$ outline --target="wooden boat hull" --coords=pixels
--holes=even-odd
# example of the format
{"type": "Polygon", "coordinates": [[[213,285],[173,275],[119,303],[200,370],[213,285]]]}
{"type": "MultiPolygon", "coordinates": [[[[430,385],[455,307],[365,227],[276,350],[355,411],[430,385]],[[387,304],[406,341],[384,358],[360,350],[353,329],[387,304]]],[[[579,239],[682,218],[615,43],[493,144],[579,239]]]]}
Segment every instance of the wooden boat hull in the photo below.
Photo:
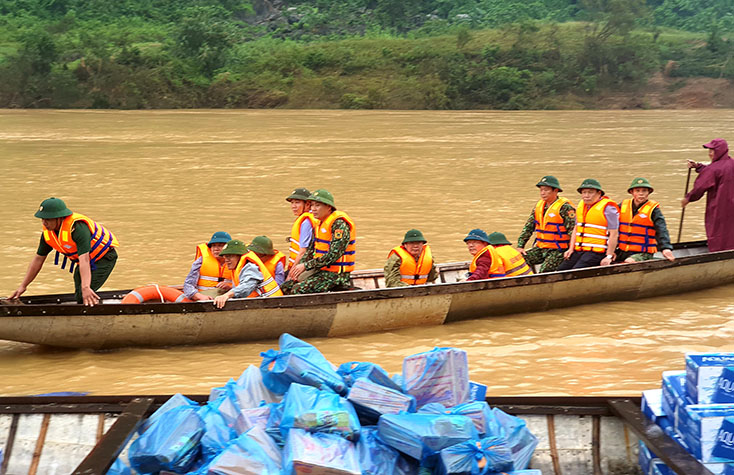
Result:
{"type": "MultiPolygon", "coordinates": [[[[604,301],[627,300],[686,292],[734,283],[734,251],[705,253],[699,242],[678,247],[676,261],[657,260],[640,263],[472,282],[453,282],[466,269],[464,264],[445,265],[441,271],[442,284],[385,289],[377,288],[381,274],[364,272],[355,276],[363,290],[261,299],[238,299],[229,301],[224,309],[218,310],[210,303],[154,303],[142,305],[111,303],[89,308],[74,304],[58,304],[67,296],[42,296],[28,298],[25,305],[0,305],[0,339],[72,348],[113,348],[131,346],[160,346],[205,344],[275,339],[285,331],[301,338],[340,336],[446,323],[492,316],[541,311],[604,301]]],[[[117,302],[126,292],[102,292],[104,302],[117,302]]]]}

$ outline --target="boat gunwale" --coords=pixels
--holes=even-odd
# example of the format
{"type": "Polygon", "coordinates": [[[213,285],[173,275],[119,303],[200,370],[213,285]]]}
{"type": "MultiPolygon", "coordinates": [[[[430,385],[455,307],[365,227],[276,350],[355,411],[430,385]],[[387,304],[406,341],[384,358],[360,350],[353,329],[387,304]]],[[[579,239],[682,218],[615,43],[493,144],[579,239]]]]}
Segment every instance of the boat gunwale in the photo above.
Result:
{"type": "MultiPolygon", "coordinates": [[[[89,315],[102,316],[152,314],[176,314],[235,311],[275,308],[306,308],[364,301],[453,294],[491,290],[526,285],[542,285],[573,280],[579,280],[614,275],[659,271],[663,269],[734,259],[734,249],[679,257],[673,262],[663,259],[657,259],[631,264],[620,264],[521,276],[498,278],[478,281],[428,284],[406,287],[350,290],[346,291],[252,299],[231,299],[223,309],[216,309],[211,302],[121,304],[113,303],[87,307],[81,304],[31,303],[35,301],[68,298],[71,294],[38,295],[25,298],[28,303],[16,304],[3,303],[0,307],[0,317],[67,316],[89,315]]],[[[676,249],[696,248],[705,246],[705,240],[676,244],[676,249]]],[[[118,298],[130,291],[105,291],[97,293],[103,298],[118,298]]],[[[454,266],[460,263],[448,263],[443,266],[454,266]]]]}

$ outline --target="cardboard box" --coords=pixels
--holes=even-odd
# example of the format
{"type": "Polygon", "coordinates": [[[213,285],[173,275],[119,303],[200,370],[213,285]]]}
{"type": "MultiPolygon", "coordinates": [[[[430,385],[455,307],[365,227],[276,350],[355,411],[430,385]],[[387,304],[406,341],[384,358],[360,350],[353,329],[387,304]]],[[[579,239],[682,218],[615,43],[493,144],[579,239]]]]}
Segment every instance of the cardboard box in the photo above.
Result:
{"type": "Polygon", "coordinates": [[[734,353],[690,353],[685,356],[686,364],[686,390],[691,399],[698,404],[734,403],[734,353]]]}

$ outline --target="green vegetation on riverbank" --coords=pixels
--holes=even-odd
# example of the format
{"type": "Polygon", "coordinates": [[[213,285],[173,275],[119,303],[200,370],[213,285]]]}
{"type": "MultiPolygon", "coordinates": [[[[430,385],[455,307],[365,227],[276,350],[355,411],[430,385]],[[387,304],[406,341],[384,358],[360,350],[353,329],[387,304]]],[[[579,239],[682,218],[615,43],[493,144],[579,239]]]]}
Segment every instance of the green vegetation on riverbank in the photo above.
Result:
{"type": "Polygon", "coordinates": [[[603,92],[633,92],[644,87],[651,75],[664,69],[667,76],[734,78],[734,43],[721,32],[734,26],[734,16],[717,13],[726,0],[710,0],[694,3],[677,0],[678,7],[689,5],[689,16],[670,15],[665,22],[655,19],[667,10],[674,11],[667,0],[586,0],[579,3],[563,0],[536,1],[532,10],[513,1],[373,1],[366,19],[360,23],[358,13],[368,8],[357,1],[292,1],[281,11],[264,15],[256,4],[235,0],[203,0],[186,2],[184,7],[169,1],[155,2],[155,7],[141,0],[110,2],[75,0],[0,0],[0,107],[123,108],[249,107],[439,109],[495,108],[504,109],[594,107],[594,98],[603,92]],[[697,17],[718,19],[699,32],[686,32],[655,26],[655,22],[693,29],[689,23],[697,17]],[[477,9],[482,4],[495,5],[495,9],[477,9]]]}

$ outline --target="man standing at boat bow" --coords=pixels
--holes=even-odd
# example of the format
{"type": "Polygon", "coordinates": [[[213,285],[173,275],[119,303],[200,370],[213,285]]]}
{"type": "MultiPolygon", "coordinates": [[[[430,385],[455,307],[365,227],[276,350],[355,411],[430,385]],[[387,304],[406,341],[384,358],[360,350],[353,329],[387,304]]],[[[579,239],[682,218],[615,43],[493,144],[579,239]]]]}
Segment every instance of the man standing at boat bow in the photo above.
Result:
{"type": "Polygon", "coordinates": [[[63,254],[62,270],[70,260],[69,272],[72,272],[75,286],[75,296],[77,303],[92,306],[100,302],[96,292],[108,278],[114,267],[117,259],[117,253],[115,249],[119,244],[115,236],[107,228],[83,215],[69,210],[63,200],[53,197],[43,201],[34,216],[42,220],[43,228],[39,245],[36,254],[29,265],[27,272],[20,286],[11,294],[10,299],[19,298],[42,269],[48,255],[54,250],[56,251],[55,264],[59,266],[59,258],[63,254]]]}

